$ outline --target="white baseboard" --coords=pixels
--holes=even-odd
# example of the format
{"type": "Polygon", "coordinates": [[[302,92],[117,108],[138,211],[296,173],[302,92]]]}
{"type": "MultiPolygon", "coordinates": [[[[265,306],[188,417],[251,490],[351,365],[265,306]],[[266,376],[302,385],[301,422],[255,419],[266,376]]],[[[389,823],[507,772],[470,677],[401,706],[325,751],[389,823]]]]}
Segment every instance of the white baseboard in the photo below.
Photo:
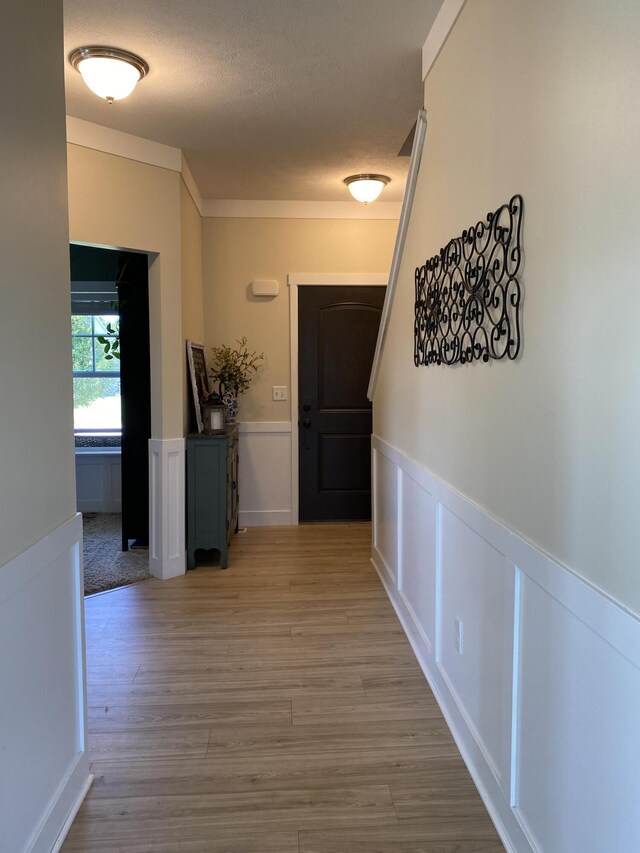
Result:
{"type": "Polygon", "coordinates": [[[185,438],[175,439],[149,439],[149,494],[150,498],[149,519],[149,567],[153,576],[163,580],[184,574],[186,569],[185,519],[185,438]]]}
{"type": "Polygon", "coordinates": [[[49,853],[53,848],[90,775],[86,747],[86,690],[84,648],[84,613],[81,515],[76,515],[0,569],[0,682],[2,689],[0,708],[0,769],[11,796],[0,796],[1,848],[19,853],[49,853]]]}
{"type": "Polygon", "coordinates": [[[374,521],[373,561],[506,848],[517,853],[597,853],[640,849],[640,775],[637,770],[640,753],[640,620],[483,511],[396,448],[374,436],[373,445],[374,521]],[[462,654],[457,650],[457,622],[462,623],[462,654]]]}
{"type": "Polygon", "coordinates": [[[264,510],[262,511],[240,511],[239,516],[239,527],[268,526],[291,526],[291,510],[264,510]]]}
{"type": "Polygon", "coordinates": [[[72,807],[53,847],[50,853],[59,853],[72,825],[75,818],[94,780],[94,774],[89,774],[77,795],[72,807]]]}

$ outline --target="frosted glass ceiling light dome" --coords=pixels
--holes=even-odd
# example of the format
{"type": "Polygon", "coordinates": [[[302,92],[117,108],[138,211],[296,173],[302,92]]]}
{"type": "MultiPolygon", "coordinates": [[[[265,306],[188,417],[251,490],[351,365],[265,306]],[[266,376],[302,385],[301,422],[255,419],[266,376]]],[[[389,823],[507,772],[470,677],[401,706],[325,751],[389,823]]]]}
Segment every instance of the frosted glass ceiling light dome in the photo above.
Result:
{"type": "Polygon", "coordinates": [[[140,57],[127,51],[103,46],[89,46],[76,49],[69,56],[70,63],[82,76],[86,84],[96,95],[107,100],[110,105],[113,101],[127,97],[132,92],[136,85],[149,71],[149,65],[140,57]]]}
{"type": "Polygon", "coordinates": [[[390,182],[390,178],[384,175],[372,174],[359,174],[345,178],[344,182],[349,189],[352,195],[356,200],[365,204],[375,201],[379,196],[386,185],[390,182]]]}

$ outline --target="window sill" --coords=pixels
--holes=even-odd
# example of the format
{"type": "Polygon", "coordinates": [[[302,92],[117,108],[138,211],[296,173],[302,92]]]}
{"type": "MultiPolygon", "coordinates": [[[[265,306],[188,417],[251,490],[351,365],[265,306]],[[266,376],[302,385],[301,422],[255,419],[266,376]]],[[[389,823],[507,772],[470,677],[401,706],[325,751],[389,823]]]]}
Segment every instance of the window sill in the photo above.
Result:
{"type": "Polygon", "coordinates": [[[102,447],[98,446],[92,447],[75,447],[75,456],[121,456],[121,447],[102,447]]]}

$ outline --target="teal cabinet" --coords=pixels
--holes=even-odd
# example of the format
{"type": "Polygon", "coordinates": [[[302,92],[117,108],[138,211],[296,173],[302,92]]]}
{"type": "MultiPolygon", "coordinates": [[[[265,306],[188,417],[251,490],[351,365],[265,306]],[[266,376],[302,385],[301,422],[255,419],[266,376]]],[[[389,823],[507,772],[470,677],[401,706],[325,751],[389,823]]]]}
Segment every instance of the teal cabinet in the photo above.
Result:
{"type": "Polygon", "coordinates": [[[187,477],[187,569],[195,569],[195,550],[200,549],[217,549],[220,554],[220,566],[227,569],[228,561],[228,550],[232,535],[237,532],[238,520],[238,439],[237,424],[228,427],[223,435],[192,434],[187,436],[186,445],[187,477]]]}

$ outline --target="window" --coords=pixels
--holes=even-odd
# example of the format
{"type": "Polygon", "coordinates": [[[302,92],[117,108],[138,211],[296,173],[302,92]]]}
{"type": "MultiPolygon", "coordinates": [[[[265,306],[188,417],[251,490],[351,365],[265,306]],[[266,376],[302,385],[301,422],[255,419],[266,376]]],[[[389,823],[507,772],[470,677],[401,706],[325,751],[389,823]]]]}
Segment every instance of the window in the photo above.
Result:
{"type": "Polygon", "coordinates": [[[117,339],[109,331],[109,325],[117,330],[118,316],[113,314],[95,315],[85,315],[73,314],[72,321],[73,383],[74,387],[74,428],[76,432],[119,434],[121,430],[120,367],[119,359],[106,352],[117,339]],[[106,338],[107,344],[101,343],[97,338],[106,338]]]}

